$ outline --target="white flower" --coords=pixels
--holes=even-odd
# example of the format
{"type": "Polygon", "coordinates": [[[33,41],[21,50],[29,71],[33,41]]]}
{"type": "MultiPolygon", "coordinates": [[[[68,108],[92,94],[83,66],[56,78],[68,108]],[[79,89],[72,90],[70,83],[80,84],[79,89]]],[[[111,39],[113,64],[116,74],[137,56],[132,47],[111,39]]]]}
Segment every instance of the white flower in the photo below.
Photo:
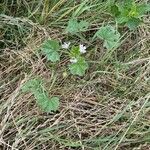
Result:
{"type": "Polygon", "coordinates": [[[66,43],[65,41],[62,45],[62,48],[67,49],[69,48],[70,44],[70,42],[66,43]]]}
{"type": "Polygon", "coordinates": [[[78,60],[75,58],[73,58],[69,60],[71,61],[69,62],[73,63],[77,63],[78,60]]]}
{"type": "Polygon", "coordinates": [[[86,46],[85,46],[81,44],[79,46],[79,51],[82,53],[86,53],[86,46]]]}

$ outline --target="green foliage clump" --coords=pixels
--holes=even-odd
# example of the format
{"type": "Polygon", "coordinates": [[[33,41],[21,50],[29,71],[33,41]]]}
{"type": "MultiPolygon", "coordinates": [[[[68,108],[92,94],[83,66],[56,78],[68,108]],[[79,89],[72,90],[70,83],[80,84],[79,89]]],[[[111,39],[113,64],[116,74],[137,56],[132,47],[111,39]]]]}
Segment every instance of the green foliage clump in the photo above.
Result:
{"type": "Polygon", "coordinates": [[[80,51],[79,52],[79,47],[77,47],[73,46],[70,53],[70,57],[75,59],[77,61],[74,63],[69,64],[69,67],[70,71],[73,75],[77,75],[82,76],[86,73],[85,72],[88,68],[88,64],[85,60],[83,56],[82,58],[80,51]]]}
{"type": "MultiPolygon", "coordinates": [[[[69,69],[72,74],[75,75],[83,76],[85,73],[85,72],[88,68],[88,64],[85,60],[85,59],[81,54],[85,52],[86,47],[82,45],[78,45],[80,46],[72,46],[71,50],[66,52],[69,54],[68,56],[70,59],[69,69]]],[[[55,62],[60,60],[60,55],[58,51],[61,48],[58,41],[56,40],[48,40],[46,41],[42,44],[41,49],[42,53],[46,55],[48,61],[55,62]]],[[[62,45],[62,50],[63,48],[65,49],[69,49],[69,46],[70,44],[65,43],[64,48],[62,45]]]]}
{"type": "Polygon", "coordinates": [[[136,28],[137,27],[139,26],[142,21],[142,16],[149,11],[150,11],[150,5],[146,4],[138,4],[131,0],[127,0],[117,3],[115,3],[115,4],[111,6],[111,13],[115,16],[116,20],[116,21],[118,24],[122,24],[127,26],[132,30],[136,28]]]}
{"type": "Polygon", "coordinates": [[[37,104],[41,109],[41,110],[45,112],[49,112],[58,110],[59,104],[59,99],[58,97],[54,97],[50,98],[49,97],[47,92],[43,86],[43,84],[41,80],[37,78],[29,80],[23,85],[22,90],[22,92],[31,92],[34,96],[36,100],[37,104]]]}

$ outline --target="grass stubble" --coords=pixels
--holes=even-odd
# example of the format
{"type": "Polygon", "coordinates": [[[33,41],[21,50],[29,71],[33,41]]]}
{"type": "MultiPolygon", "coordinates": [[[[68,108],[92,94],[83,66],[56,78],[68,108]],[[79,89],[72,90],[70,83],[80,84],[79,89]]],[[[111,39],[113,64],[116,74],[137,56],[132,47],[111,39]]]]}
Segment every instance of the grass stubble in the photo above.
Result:
{"type": "Polygon", "coordinates": [[[113,19],[107,11],[106,7],[108,3],[96,0],[82,1],[84,2],[76,1],[56,0],[52,1],[48,0],[42,1],[37,0],[29,1],[25,0],[11,1],[5,0],[0,3],[1,12],[0,19],[0,43],[1,47],[0,52],[0,143],[0,149],[26,150],[41,149],[48,149],[59,150],[57,149],[71,150],[75,149],[80,150],[108,150],[112,149],[117,150],[146,150],[150,149],[150,77],[150,20],[149,15],[145,15],[144,20],[145,24],[143,24],[135,31],[129,31],[128,29],[119,27],[119,31],[127,34],[123,38],[121,46],[111,54],[107,53],[100,40],[91,42],[93,33],[105,22],[114,23],[113,19]],[[52,64],[46,61],[45,57],[41,57],[36,53],[43,41],[48,38],[55,39],[59,39],[59,41],[70,41],[73,43],[83,42],[89,46],[87,57],[90,62],[90,67],[85,76],[81,78],[68,74],[64,78],[63,73],[68,71],[65,67],[68,61],[64,57],[58,64],[52,64]],[[44,113],[36,106],[34,98],[32,94],[22,94],[20,90],[23,84],[30,78],[36,76],[40,76],[45,82],[45,86],[49,93],[60,97],[60,107],[58,111],[54,113],[44,113]],[[86,41],[82,41],[79,37],[68,35],[65,31],[66,23],[72,16],[87,20],[90,24],[90,28],[81,36],[85,37],[86,41]],[[102,56],[105,56],[105,61],[102,56]]]}

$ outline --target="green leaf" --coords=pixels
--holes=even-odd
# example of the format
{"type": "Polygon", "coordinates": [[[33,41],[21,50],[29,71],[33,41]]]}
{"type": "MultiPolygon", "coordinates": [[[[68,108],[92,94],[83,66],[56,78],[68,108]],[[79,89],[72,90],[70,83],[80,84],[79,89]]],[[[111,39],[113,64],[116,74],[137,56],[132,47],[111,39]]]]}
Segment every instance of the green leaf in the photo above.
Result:
{"type": "Polygon", "coordinates": [[[84,75],[86,70],[88,69],[88,65],[86,61],[85,62],[84,58],[80,57],[80,59],[79,57],[77,63],[73,63],[69,65],[70,72],[74,75],[84,76],[82,75],[84,75]]]}
{"type": "Polygon", "coordinates": [[[60,57],[58,51],[60,48],[59,42],[55,40],[48,40],[46,41],[42,44],[41,51],[44,52],[42,53],[46,55],[47,59],[53,62],[59,61],[60,59],[60,57]]]}
{"type": "Polygon", "coordinates": [[[68,23],[68,25],[66,29],[66,31],[72,34],[76,34],[78,31],[78,24],[77,20],[74,19],[70,19],[68,23]]]}
{"type": "Polygon", "coordinates": [[[79,31],[83,32],[86,31],[89,25],[89,23],[83,20],[79,22],[78,27],[79,31]]]}
{"type": "Polygon", "coordinates": [[[150,4],[141,4],[137,6],[137,10],[140,16],[142,16],[146,13],[150,11],[150,4]]]}
{"type": "Polygon", "coordinates": [[[66,31],[72,34],[78,34],[76,33],[86,31],[89,25],[89,23],[85,21],[81,20],[83,21],[78,22],[77,19],[70,19],[68,23],[68,25],[66,29],[66,31]]]}
{"type": "Polygon", "coordinates": [[[111,8],[111,12],[116,18],[119,14],[120,16],[120,13],[117,5],[112,5],[111,8]]]}
{"type": "Polygon", "coordinates": [[[76,58],[80,56],[79,46],[72,46],[70,53],[70,57],[72,58],[76,58]]]}
{"type": "Polygon", "coordinates": [[[42,84],[42,81],[40,79],[36,78],[34,79],[29,80],[23,85],[22,90],[24,92],[31,92],[34,96],[36,100],[37,104],[41,109],[42,111],[47,112],[56,111],[58,109],[59,105],[59,98],[57,97],[53,97],[49,99],[48,94],[44,88],[42,84]]]}
{"type": "Polygon", "coordinates": [[[122,1],[113,5],[112,10],[113,10],[112,13],[113,14],[115,13],[116,20],[118,24],[122,24],[126,25],[131,29],[133,30],[134,29],[139,26],[142,21],[141,22],[141,18],[146,12],[150,11],[150,5],[148,4],[139,4],[134,2],[136,1],[130,0],[125,0],[123,1],[122,1]],[[118,10],[119,12],[117,12],[118,10]],[[118,9],[117,8],[118,6],[118,9]],[[116,14],[117,13],[117,16],[116,14]]]}
{"type": "Polygon", "coordinates": [[[129,18],[125,16],[120,16],[120,14],[117,18],[116,16],[116,22],[119,24],[126,24],[124,23],[128,22],[129,18]]]}
{"type": "Polygon", "coordinates": [[[119,45],[120,37],[120,33],[111,26],[109,25],[105,26],[104,26],[99,29],[96,33],[95,36],[96,36],[101,39],[104,40],[104,47],[105,47],[110,50],[110,49],[117,48],[119,45]]]}
{"type": "Polygon", "coordinates": [[[28,81],[23,85],[21,89],[22,89],[22,92],[28,92],[32,91],[32,92],[36,90],[34,89],[39,89],[40,85],[41,87],[42,82],[43,81],[38,78],[34,78],[36,79],[32,79],[28,81]]]}
{"type": "Polygon", "coordinates": [[[38,99],[37,101],[37,105],[45,112],[57,111],[59,107],[59,98],[57,97],[53,97],[49,99],[48,100],[46,96],[45,98],[43,97],[45,99],[38,99]]]}
{"type": "Polygon", "coordinates": [[[125,10],[129,11],[131,8],[133,4],[135,4],[134,0],[122,0],[124,1],[119,1],[119,3],[117,3],[119,7],[120,12],[121,11],[125,11],[125,10]]]}
{"type": "Polygon", "coordinates": [[[139,14],[137,10],[137,5],[134,3],[132,3],[132,7],[131,5],[130,9],[128,13],[128,17],[131,18],[138,18],[139,16],[139,14]]]}
{"type": "Polygon", "coordinates": [[[141,21],[141,20],[137,18],[133,18],[129,20],[126,24],[129,28],[130,30],[134,30],[135,29],[140,25],[141,21]]]}
{"type": "MultiPolygon", "coordinates": [[[[120,13],[117,17],[116,15],[116,19],[117,23],[122,24],[127,22],[130,18],[130,16],[132,16],[134,14],[132,8],[133,10],[132,4],[129,0],[129,3],[128,1],[124,1],[122,2],[118,4],[117,3],[118,10],[120,13]]],[[[135,7],[134,8],[135,10],[135,7]]]]}

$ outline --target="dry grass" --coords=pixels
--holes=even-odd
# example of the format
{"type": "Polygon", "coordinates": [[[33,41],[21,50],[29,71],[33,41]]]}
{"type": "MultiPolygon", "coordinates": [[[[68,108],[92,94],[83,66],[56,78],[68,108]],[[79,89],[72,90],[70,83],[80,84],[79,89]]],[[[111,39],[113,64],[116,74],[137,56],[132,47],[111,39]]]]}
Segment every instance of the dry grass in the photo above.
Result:
{"type": "MultiPolygon", "coordinates": [[[[111,150],[146,150],[150,149],[150,91],[150,32],[149,19],[146,19],[147,24],[143,25],[135,32],[131,32],[127,31],[127,37],[111,59],[101,64],[99,63],[105,50],[98,41],[90,46],[91,50],[90,55],[91,60],[90,69],[83,78],[76,77],[68,74],[67,77],[63,77],[63,73],[66,69],[65,66],[66,62],[65,57],[57,66],[52,66],[45,58],[41,58],[36,52],[43,40],[49,38],[63,40],[68,36],[64,34],[62,28],[58,24],[58,28],[45,25],[34,24],[31,20],[21,21],[17,24],[22,26],[22,28],[27,29],[26,35],[22,34],[23,38],[19,41],[18,30],[10,31],[14,34],[11,41],[6,40],[2,33],[2,41],[6,44],[0,51],[0,127],[0,148],[4,150],[6,149],[19,150],[59,150],[57,149],[66,150],[111,150]],[[22,94],[20,91],[21,87],[29,78],[36,76],[42,77],[45,82],[45,86],[49,93],[60,97],[60,109],[55,113],[43,113],[37,106],[34,98],[32,94],[22,94]]],[[[50,10],[46,17],[51,16],[58,19],[65,17],[69,10],[68,8],[63,15],[52,13],[66,2],[62,0],[50,10]]],[[[14,18],[3,16],[2,22],[9,28],[8,20],[12,21],[14,18]]],[[[70,37],[72,41],[76,42],[76,38],[70,37]]],[[[72,9],[76,6],[71,6],[72,9]]],[[[92,26],[95,26],[94,21],[92,26]]],[[[89,32],[89,35],[93,33],[89,32]]]]}

